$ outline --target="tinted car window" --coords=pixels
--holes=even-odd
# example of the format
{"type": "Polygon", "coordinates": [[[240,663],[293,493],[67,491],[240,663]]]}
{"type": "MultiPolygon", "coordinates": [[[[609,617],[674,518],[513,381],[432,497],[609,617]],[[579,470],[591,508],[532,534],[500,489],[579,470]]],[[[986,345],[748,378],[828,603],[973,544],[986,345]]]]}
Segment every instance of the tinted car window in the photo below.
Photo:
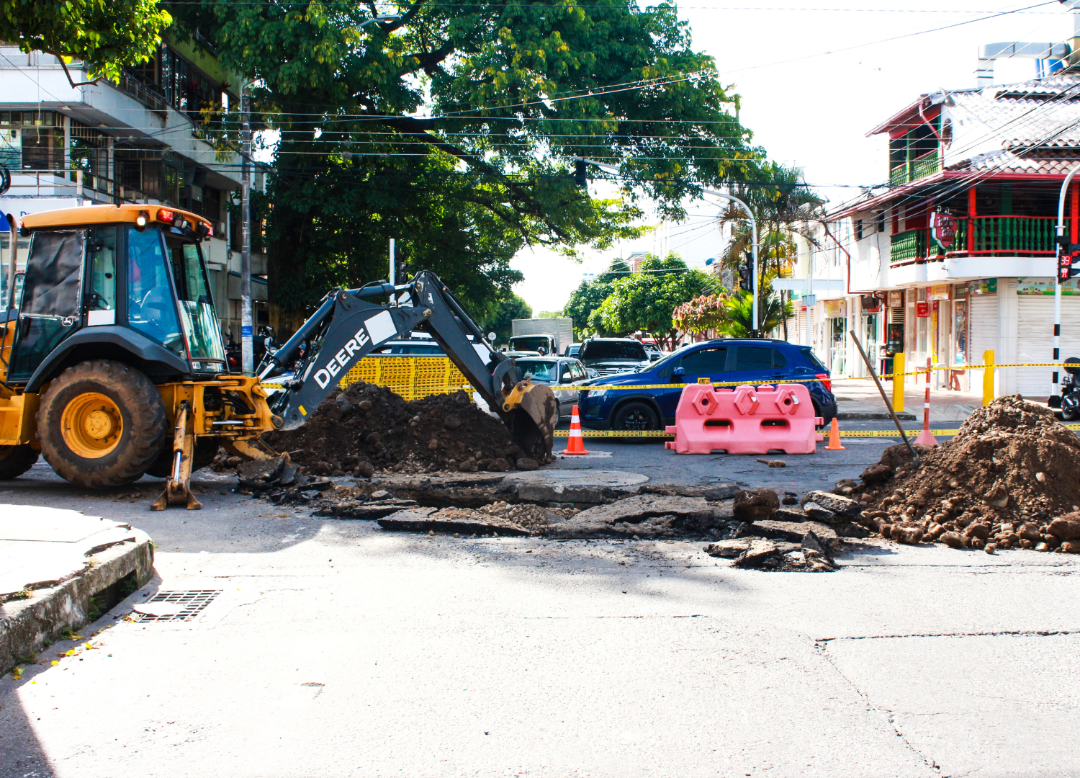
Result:
{"type": "Polygon", "coordinates": [[[595,360],[614,360],[647,361],[647,356],[644,348],[640,342],[632,341],[594,341],[583,345],[580,355],[582,359],[595,360]]]}
{"type": "Polygon", "coordinates": [[[764,347],[740,346],[737,351],[736,370],[742,371],[763,370],[785,367],[787,363],[785,358],[777,349],[764,347]]]}
{"type": "Polygon", "coordinates": [[[826,372],[827,369],[816,356],[811,348],[807,347],[800,350],[805,358],[809,361],[812,366],[826,372]]]}
{"type": "Polygon", "coordinates": [[[727,348],[709,348],[690,353],[683,357],[681,363],[685,373],[689,375],[710,375],[724,372],[726,370],[727,348]]]}
{"type": "Polygon", "coordinates": [[[576,381],[583,380],[586,376],[583,369],[580,365],[575,363],[571,365],[571,372],[572,380],[576,381]]]}

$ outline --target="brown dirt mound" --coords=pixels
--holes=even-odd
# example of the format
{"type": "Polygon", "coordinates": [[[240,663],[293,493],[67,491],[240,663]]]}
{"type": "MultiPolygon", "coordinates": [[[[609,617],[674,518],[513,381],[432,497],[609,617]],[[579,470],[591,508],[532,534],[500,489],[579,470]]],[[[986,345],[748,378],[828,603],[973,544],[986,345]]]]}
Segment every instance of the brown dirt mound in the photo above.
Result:
{"type": "Polygon", "coordinates": [[[481,411],[464,392],[432,396],[409,402],[387,388],[358,383],[330,394],[299,429],[269,433],[264,436],[269,445],[280,451],[290,452],[293,460],[317,475],[340,475],[352,473],[366,476],[377,470],[390,470],[400,472],[464,471],[487,470],[499,472],[516,468],[520,462],[523,469],[535,469],[538,463],[524,457],[524,453],[511,439],[507,427],[499,420],[481,411]]]}
{"type": "MultiPolygon", "coordinates": [[[[919,449],[921,463],[917,469],[904,446],[889,447],[878,464],[864,472],[862,486],[854,490],[869,508],[864,514],[872,527],[886,537],[909,543],[938,540],[954,547],[997,549],[1015,547],[1049,550],[1063,546],[1063,534],[1051,520],[1077,510],[1080,500],[1080,439],[1058,422],[1051,411],[1015,396],[996,399],[989,407],[977,410],[962,425],[957,436],[934,449],[919,449]]],[[[1074,550],[1067,542],[1061,550],[1074,550]]]]}

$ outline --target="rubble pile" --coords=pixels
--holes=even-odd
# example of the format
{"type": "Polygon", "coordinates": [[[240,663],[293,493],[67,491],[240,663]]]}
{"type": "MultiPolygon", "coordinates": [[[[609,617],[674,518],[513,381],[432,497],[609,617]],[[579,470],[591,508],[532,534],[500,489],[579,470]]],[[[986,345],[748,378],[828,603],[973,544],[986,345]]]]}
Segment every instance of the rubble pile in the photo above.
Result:
{"type": "MultiPolygon", "coordinates": [[[[1000,398],[970,415],[954,438],[933,449],[916,448],[920,457],[918,468],[904,445],[887,448],[879,464],[871,466],[861,475],[861,482],[841,482],[831,499],[845,500],[844,494],[856,497],[866,508],[858,520],[882,536],[904,543],[939,542],[955,548],[983,549],[989,552],[1010,547],[1080,554],[1080,439],[1056,420],[1052,411],[1014,396],[1000,398]]],[[[817,506],[805,503],[804,510],[812,516],[817,506]]]]}
{"type": "Polygon", "coordinates": [[[276,451],[289,452],[291,459],[311,475],[324,476],[358,475],[368,477],[378,471],[414,473],[442,471],[470,472],[487,471],[534,470],[543,463],[529,457],[512,441],[508,430],[502,422],[478,409],[464,392],[434,395],[408,402],[387,388],[359,382],[329,395],[299,429],[271,432],[263,437],[276,451]]]}

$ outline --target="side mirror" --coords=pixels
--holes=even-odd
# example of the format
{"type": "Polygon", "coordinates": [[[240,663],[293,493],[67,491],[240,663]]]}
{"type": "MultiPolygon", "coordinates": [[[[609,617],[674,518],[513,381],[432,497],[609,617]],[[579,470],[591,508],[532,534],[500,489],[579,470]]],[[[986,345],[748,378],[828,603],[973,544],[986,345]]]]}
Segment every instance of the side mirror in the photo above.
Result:
{"type": "Polygon", "coordinates": [[[564,371],[560,379],[560,383],[572,383],[572,377],[569,371],[564,371]]]}

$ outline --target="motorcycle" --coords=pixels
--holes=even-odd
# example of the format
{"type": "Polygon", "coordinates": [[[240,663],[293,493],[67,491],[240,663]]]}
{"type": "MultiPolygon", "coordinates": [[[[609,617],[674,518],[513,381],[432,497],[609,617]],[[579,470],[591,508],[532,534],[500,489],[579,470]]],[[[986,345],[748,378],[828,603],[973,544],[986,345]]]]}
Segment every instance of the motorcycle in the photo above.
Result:
{"type": "Polygon", "coordinates": [[[1065,421],[1074,421],[1080,418],[1080,358],[1071,357],[1065,360],[1062,366],[1064,371],[1061,381],[1060,398],[1050,398],[1059,402],[1051,404],[1060,406],[1062,417],[1065,421]]]}

